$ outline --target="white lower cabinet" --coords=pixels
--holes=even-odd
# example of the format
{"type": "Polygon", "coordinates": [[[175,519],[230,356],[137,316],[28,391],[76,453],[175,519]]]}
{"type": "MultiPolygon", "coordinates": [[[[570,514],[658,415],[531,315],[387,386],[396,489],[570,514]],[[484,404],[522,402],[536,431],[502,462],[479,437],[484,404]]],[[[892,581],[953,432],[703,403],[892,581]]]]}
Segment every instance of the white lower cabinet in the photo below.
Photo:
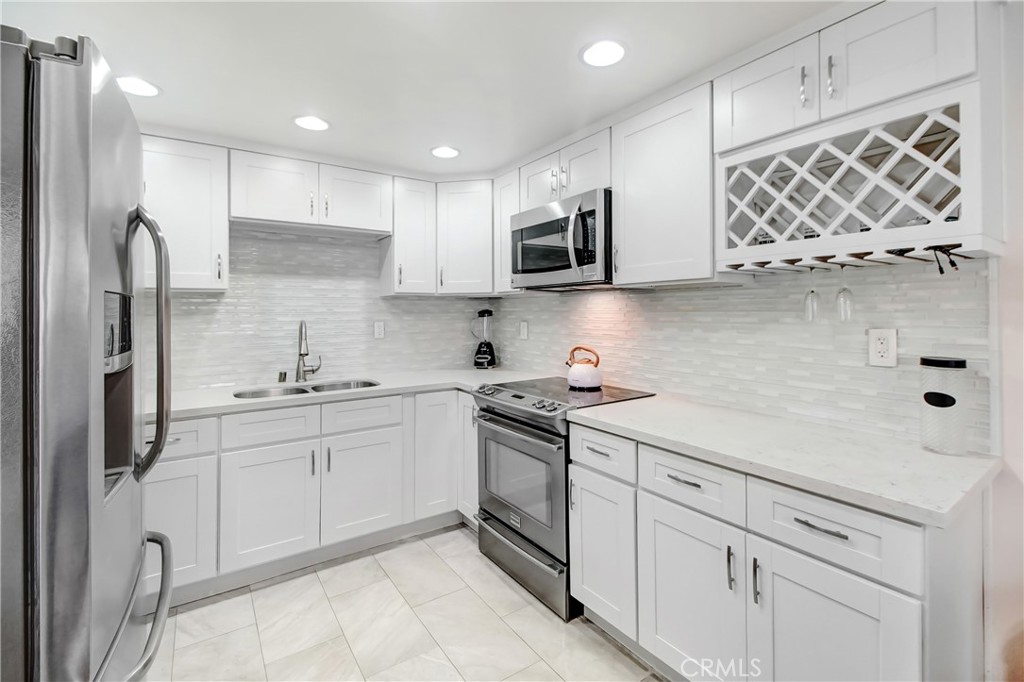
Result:
{"type": "Polygon", "coordinates": [[[456,510],[457,506],[457,470],[461,440],[459,429],[458,402],[458,392],[453,390],[418,394],[415,399],[414,518],[421,519],[456,510]]]}
{"type": "Polygon", "coordinates": [[[631,639],[637,638],[637,617],[636,490],[632,487],[574,464],[569,464],[569,521],[571,569],[570,574],[570,593],[600,617],[631,639]]]}
{"type": "Polygon", "coordinates": [[[760,671],[759,680],[922,680],[922,605],[920,601],[907,597],[836,568],[748,534],[747,539],[747,557],[751,564],[751,597],[747,604],[748,652],[753,677],[755,663],[760,671]]]}
{"type": "Polygon", "coordinates": [[[462,439],[461,460],[458,471],[458,509],[468,520],[478,513],[479,507],[478,454],[478,435],[477,426],[474,420],[477,412],[477,407],[472,394],[460,392],[458,397],[459,430],[462,439]]]}
{"type": "MultiPolygon", "coordinates": [[[[215,576],[217,572],[217,456],[211,455],[189,459],[160,461],[144,479],[145,528],[166,534],[171,542],[174,565],[173,585],[177,587],[215,576]]],[[[147,551],[145,572],[147,593],[155,593],[160,587],[160,551],[147,551]]]]}
{"type": "Polygon", "coordinates": [[[284,557],[317,547],[320,543],[320,510],[321,442],[317,439],[221,454],[221,518],[220,557],[221,571],[226,572],[284,557]]]}
{"type": "Polygon", "coordinates": [[[745,533],[741,530],[641,490],[637,495],[637,527],[639,644],[690,680],[741,679],[748,670],[746,662],[746,626],[745,533]]]}
{"type": "Polygon", "coordinates": [[[320,538],[322,544],[333,543],[399,525],[402,519],[403,430],[401,426],[353,433],[323,439],[321,443],[324,461],[321,479],[321,515],[320,538]]]}

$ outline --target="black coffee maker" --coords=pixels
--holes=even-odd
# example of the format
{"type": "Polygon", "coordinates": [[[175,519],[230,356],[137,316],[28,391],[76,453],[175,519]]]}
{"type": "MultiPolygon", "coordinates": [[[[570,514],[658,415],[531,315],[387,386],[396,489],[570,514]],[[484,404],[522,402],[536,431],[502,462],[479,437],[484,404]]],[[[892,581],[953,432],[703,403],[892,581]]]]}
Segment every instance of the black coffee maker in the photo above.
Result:
{"type": "Polygon", "coordinates": [[[483,309],[478,312],[471,329],[472,333],[479,341],[475,353],[473,362],[475,368],[484,369],[494,368],[497,364],[497,355],[491,339],[491,326],[493,314],[492,309],[483,309]],[[479,322],[479,331],[476,329],[479,322]]]}

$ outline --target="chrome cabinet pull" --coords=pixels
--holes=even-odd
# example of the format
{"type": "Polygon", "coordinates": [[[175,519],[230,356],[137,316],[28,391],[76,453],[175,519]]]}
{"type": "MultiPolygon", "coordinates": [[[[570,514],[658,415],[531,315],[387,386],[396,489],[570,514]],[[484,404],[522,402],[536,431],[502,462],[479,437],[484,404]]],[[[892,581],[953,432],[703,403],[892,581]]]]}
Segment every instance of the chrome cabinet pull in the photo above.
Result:
{"type": "Polygon", "coordinates": [[[757,558],[755,556],[752,562],[752,575],[753,597],[753,604],[759,604],[759,600],[760,592],[758,586],[758,576],[759,564],[757,558]]]}
{"type": "Polygon", "coordinates": [[[667,477],[675,482],[689,486],[699,490],[702,489],[702,484],[676,476],[676,475],[668,472],[667,477]]]}
{"type": "MultiPolygon", "coordinates": [[[[175,437],[171,438],[167,438],[165,444],[170,445],[181,441],[181,437],[175,437]]],[[[155,441],[151,439],[144,442],[148,445],[152,445],[155,441]]]]}
{"type": "Polygon", "coordinates": [[[607,458],[611,458],[613,456],[609,453],[593,447],[594,446],[587,445],[586,448],[589,451],[593,453],[607,458]]]}
{"type": "Polygon", "coordinates": [[[332,466],[332,454],[331,449],[329,446],[327,449],[327,472],[330,473],[332,466]]]}
{"type": "Polygon", "coordinates": [[[806,66],[801,66],[800,71],[800,78],[799,97],[801,106],[805,106],[808,100],[806,92],[806,66]]]}
{"type": "Polygon", "coordinates": [[[574,480],[570,479],[569,501],[569,505],[570,509],[574,509],[575,504],[574,499],[574,486],[575,488],[574,480]]]}
{"type": "Polygon", "coordinates": [[[735,581],[733,570],[733,558],[734,554],[731,545],[727,545],[726,561],[727,577],[727,585],[729,590],[733,592],[735,581]]]}
{"type": "Polygon", "coordinates": [[[315,450],[311,450],[311,475],[315,477],[315,450]]]}
{"type": "Polygon", "coordinates": [[[222,255],[217,253],[217,279],[220,280],[222,279],[222,255]]]}
{"type": "Polygon", "coordinates": [[[440,285],[443,289],[444,285],[444,269],[443,265],[440,269],[439,275],[440,279],[440,285]]]}
{"type": "Polygon", "coordinates": [[[829,55],[827,59],[827,95],[829,99],[834,99],[836,92],[834,85],[833,73],[834,67],[834,59],[832,55],[829,55]]]}
{"type": "Polygon", "coordinates": [[[311,191],[309,195],[310,196],[309,207],[309,213],[311,217],[314,216],[315,205],[314,192],[311,191]]]}
{"type": "Polygon", "coordinates": [[[324,198],[324,217],[327,218],[329,214],[329,196],[326,192],[324,198]]]}
{"type": "Polygon", "coordinates": [[[561,166],[560,171],[562,176],[562,180],[561,187],[562,191],[566,191],[568,182],[568,171],[566,166],[561,166]]]}
{"type": "Polygon", "coordinates": [[[556,169],[551,169],[551,192],[552,196],[556,196],[558,191],[558,173],[556,169]]]}
{"type": "Polygon", "coordinates": [[[401,287],[403,279],[403,273],[402,266],[400,263],[398,266],[398,283],[401,287]]]}
{"type": "Polygon", "coordinates": [[[816,531],[845,541],[849,540],[849,536],[841,531],[827,529],[816,525],[809,520],[796,517],[792,519],[797,523],[816,531]]]}
{"type": "Polygon", "coordinates": [[[617,273],[619,268],[618,263],[618,248],[616,245],[613,249],[613,273],[617,273]]]}

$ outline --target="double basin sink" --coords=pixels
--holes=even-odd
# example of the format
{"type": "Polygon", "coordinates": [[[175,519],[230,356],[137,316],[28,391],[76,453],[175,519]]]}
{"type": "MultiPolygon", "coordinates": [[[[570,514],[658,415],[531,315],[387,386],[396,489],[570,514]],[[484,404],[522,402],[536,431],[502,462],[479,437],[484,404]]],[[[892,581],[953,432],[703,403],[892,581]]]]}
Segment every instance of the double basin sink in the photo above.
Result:
{"type": "Polygon", "coordinates": [[[378,386],[379,382],[368,380],[346,380],[313,384],[307,387],[293,386],[288,386],[241,390],[234,392],[234,397],[244,399],[276,397],[348,390],[378,386]]]}

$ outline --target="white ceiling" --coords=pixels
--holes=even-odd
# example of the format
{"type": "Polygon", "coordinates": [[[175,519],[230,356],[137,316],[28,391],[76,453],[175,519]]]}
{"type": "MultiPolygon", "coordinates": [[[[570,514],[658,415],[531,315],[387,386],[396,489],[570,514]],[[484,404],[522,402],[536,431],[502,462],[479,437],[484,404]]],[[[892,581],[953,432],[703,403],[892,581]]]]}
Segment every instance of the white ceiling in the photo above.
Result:
{"type": "Polygon", "coordinates": [[[144,123],[262,142],[424,175],[484,173],[507,166],[524,156],[835,4],[831,2],[544,3],[162,3],[85,3],[3,2],[1,19],[39,39],[81,34],[93,37],[117,74],[140,76],[164,90],[155,99],[130,98],[138,119],[144,123]],[[584,45],[605,38],[622,42],[628,50],[622,63],[602,70],[584,65],[577,56],[584,45]],[[326,133],[297,129],[293,117],[315,113],[333,125],[326,133]],[[436,160],[428,150],[445,143],[463,151],[455,160],[436,160]]]}

